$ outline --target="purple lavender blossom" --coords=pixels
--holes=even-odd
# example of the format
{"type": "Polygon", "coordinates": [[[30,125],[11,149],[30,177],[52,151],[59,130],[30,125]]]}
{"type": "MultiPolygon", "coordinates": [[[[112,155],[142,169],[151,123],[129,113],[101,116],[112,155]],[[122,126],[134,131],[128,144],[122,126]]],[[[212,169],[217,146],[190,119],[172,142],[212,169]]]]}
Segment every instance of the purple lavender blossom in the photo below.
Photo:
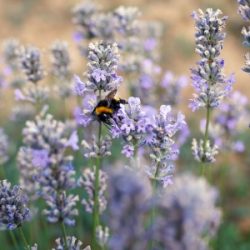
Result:
{"type": "Polygon", "coordinates": [[[48,193],[45,198],[47,206],[47,207],[43,212],[49,222],[52,223],[62,222],[69,226],[74,226],[76,221],[75,222],[75,218],[78,214],[78,211],[76,207],[76,203],[79,201],[79,197],[74,195],[66,195],[65,191],[61,192],[58,192],[60,193],[54,192],[48,193]]]}
{"type": "Polygon", "coordinates": [[[191,100],[189,107],[194,111],[195,111],[201,108],[206,108],[206,127],[204,135],[204,140],[196,141],[196,139],[193,140],[192,149],[196,160],[203,162],[213,162],[217,153],[217,146],[212,144],[209,140],[208,136],[209,130],[210,110],[218,107],[221,103],[224,97],[228,96],[231,90],[234,79],[233,75],[227,78],[223,75],[224,59],[219,58],[223,46],[223,42],[226,35],[223,31],[227,17],[221,17],[222,12],[219,10],[207,9],[204,13],[201,9],[192,14],[195,21],[196,29],[195,37],[196,39],[196,52],[201,56],[201,60],[197,64],[196,68],[191,69],[193,85],[196,92],[191,100]]]}
{"type": "Polygon", "coordinates": [[[143,148],[145,153],[149,156],[152,162],[150,167],[148,167],[147,171],[150,177],[163,183],[164,186],[169,183],[174,169],[173,161],[176,160],[178,153],[178,148],[175,142],[175,134],[186,126],[185,117],[179,112],[176,117],[171,110],[171,106],[161,105],[159,115],[157,112],[147,109],[144,110],[141,106],[140,99],[138,98],[130,97],[128,100],[128,104],[122,105],[114,119],[111,130],[112,137],[122,137],[125,143],[122,153],[131,158],[135,155],[139,148],[143,148]]]}
{"type": "Polygon", "coordinates": [[[221,218],[221,210],[216,207],[216,203],[218,198],[218,194],[217,190],[209,185],[205,179],[196,177],[189,174],[185,174],[175,178],[174,184],[167,189],[166,188],[158,199],[157,210],[157,216],[152,228],[148,232],[148,237],[153,239],[157,243],[156,246],[162,247],[154,249],[185,249],[189,250],[198,249],[209,249],[208,242],[216,233],[220,224],[221,218]]]}
{"type": "Polygon", "coordinates": [[[110,250],[138,249],[146,249],[146,244],[147,242],[144,236],[144,232],[145,206],[151,194],[151,187],[149,182],[145,176],[140,175],[140,173],[135,173],[128,170],[118,170],[113,172],[110,176],[108,186],[108,212],[109,210],[108,224],[111,234],[108,244],[110,250]]]}
{"type": "Polygon", "coordinates": [[[27,206],[28,201],[28,197],[24,194],[22,190],[19,186],[15,186],[11,187],[11,185],[7,180],[4,180],[0,181],[0,229],[5,230],[5,229],[10,230],[12,230],[20,226],[26,221],[30,220],[31,214],[29,209],[27,206]]]}
{"type": "Polygon", "coordinates": [[[21,54],[21,67],[26,76],[28,80],[35,84],[39,81],[43,79],[44,75],[44,73],[43,69],[41,65],[40,58],[40,53],[38,49],[34,47],[27,47],[25,48],[24,48],[21,54]]]}
{"type": "MultiPolygon", "coordinates": [[[[94,190],[95,176],[95,169],[93,170],[87,168],[86,170],[85,168],[81,176],[78,181],[78,186],[82,187],[85,191],[87,193],[88,197],[83,199],[82,202],[86,212],[91,213],[93,212],[94,202],[94,196],[95,188],[94,190]]],[[[98,205],[99,203],[99,210],[101,214],[106,209],[107,203],[105,196],[105,194],[107,187],[107,175],[104,171],[100,170],[99,175],[99,189],[98,193],[99,199],[98,205]]]]}
{"type": "Polygon", "coordinates": [[[195,111],[203,107],[215,108],[219,106],[223,98],[229,94],[233,81],[232,77],[226,78],[222,72],[224,65],[224,60],[219,58],[223,45],[223,41],[225,37],[225,33],[223,31],[227,17],[219,17],[223,13],[219,10],[214,11],[211,9],[207,9],[205,13],[201,10],[192,14],[196,25],[196,51],[202,58],[197,64],[196,68],[191,69],[192,75],[193,86],[196,92],[193,97],[190,103],[190,108],[195,111]]]}
{"type": "Polygon", "coordinates": [[[69,64],[70,66],[70,58],[68,50],[67,42],[55,41],[52,46],[51,49],[52,59],[51,57],[52,65],[52,74],[62,79],[67,79],[70,73],[69,64]]]}
{"type": "Polygon", "coordinates": [[[43,168],[47,167],[49,163],[49,153],[48,151],[43,149],[39,150],[33,149],[32,157],[33,155],[32,163],[34,167],[38,167],[43,168]]]}
{"type": "Polygon", "coordinates": [[[72,163],[73,157],[65,153],[66,150],[70,148],[77,149],[77,135],[75,131],[68,131],[67,125],[54,119],[52,115],[48,114],[44,111],[38,115],[34,121],[27,121],[26,126],[23,130],[24,139],[23,140],[25,146],[21,148],[18,157],[18,166],[20,170],[21,182],[24,189],[29,193],[36,193],[41,195],[46,194],[51,191],[70,189],[75,187],[75,181],[74,177],[75,173],[72,163]]]}
{"type": "Polygon", "coordinates": [[[88,61],[89,59],[88,68],[88,80],[86,83],[86,87],[90,89],[95,92],[96,91],[109,91],[117,88],[121,82],[121,77],[117,76],[118,52],[118,48],[115,43],[111,44],[112,43],[99,42],[101,43],[90,43],[89,48],[88,61]]]}
{"type": "Polygon", "coordinates": [[[122,105],[117,114],[114,118],[114,122],[112,123],[111,134],[114,137],[122,137],[125,142],[122,152],[128,157],[132,157],[134,154],[134,150],[139,148],[143,144],[146,131],[146,126],[148,122],[148,118],[142,108],[140,99],[135,97],[130,97],[128,100],[128,104],[122,105]]]}
{"type": "Polygon", "coordinates": [[[173,163],[176,159],[179,152],[178,148],[175,142],[175,134],[186,126],[185,118],[183,114],[179,112],[176,117],[173,114],[170,106],[161,105],[159,114],[154,115],[152,121],[147,126],[146,131],[151,134],[151,140],[146,140],[149,148],[149,156],[153,162],[147,171],[151,178],[161,182],[163,186],[167,186],[171,182],[172,174],[173,176],[174,165],[173,163]]]}

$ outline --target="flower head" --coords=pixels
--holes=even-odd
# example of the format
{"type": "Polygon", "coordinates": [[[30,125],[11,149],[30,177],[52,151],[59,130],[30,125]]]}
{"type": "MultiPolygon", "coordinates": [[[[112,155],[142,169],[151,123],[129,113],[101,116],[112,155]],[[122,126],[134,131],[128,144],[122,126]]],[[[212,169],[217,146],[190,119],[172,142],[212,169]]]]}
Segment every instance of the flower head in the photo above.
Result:
{"type": "Polygon", "coordinates": [[[29,220],[31,216],[30,210],[27,206],[28,201],[28,197],[24,194],[22,190],[19,186],[15,186],[11,187],[11,185],[7,180],[3,180],[1,181],[0,182],[0,227],[1,229],[5,229],[12,230],[22,225],[24,222],[29,220]]]}
{"type": "MultiPolygon", "coordinates": [[[[95,167],[94,170],[89,169],[85,169],[82,174],[82,175],[78,181],[78,186],[83,187],[88,196],[89,197],[82,199],[82,203],[88,213],[92,213],[93,212],[94,200],[94,196],[95,188],[94,190],[95,180],[95,167]]],[[[107,186],[107,175],[104,171],[100,170],[99,177],[99,189],[98,193],[99,197],[99,208],[101,214],[106,209],[107,203],[105,196],[105,194],[107,186]]]]}
{"type": "Polygon", "coordinates": [[[21,54],[21,67],[26,76],[28,80],[35,84],[42,79],[43,79],[44,73],[43,69],[41,65],[40,57],[40,53],[38,49],[34,47],[28,47],[24,48],[21,54]]]}
{"type": "Polygon", "coordinates": [[[220,224],[221,216],[221,211],[215,206],[218,198],[218,194],[217,190],[208,184],[205,179],[196,177],[189,174],[185,174],[175,178],[174,184],[164,191],[158,200],[157,208],[158,214],[151,230],[148,231],[148,237],[153,239],[157,244],[161,245],[163,249],[185,249],[189,250],[196,249],[208,249],[208,240],[212,238],[216,233],[220,224]]]}
{"type": "Polygon", "coordinates": [[[189,105],[193,112],[203,107],[214,108],[218,107],[224,97],[228,95],[231,90],[234,80],[231,76],[226,78],[222,71],[224,66],[224,60],[219,58],[223,45],[223,41],[225,37],[225,33],[223,31],[225,24],[227,18],[225,16],[221,17],[222,12],[219,10],[208,9],[204,12],[201,10],[194,12],[193,17],[195,21],[196,29],[195,38],[196,36],[196,51],[202,58],[197,64],[196,68],[191,69],[193,85],[196,92],[193,97],[189,105]]]}
{"type": "Polygon", "coordinates": [[[69,74],[69,70],[70,58],[68,50],[67,43],[59,41],[55,41],[52,46],[51,48],[52,60],[52,73],[56,76],[62,79],[63,79],[67,78],[69,74]]]}
{"type": "Polygon", "coordinates": [[[47,207],[43,212],[49,222],[52,223],[62,222],[69,226],[74,226],[75,224],[75,216],[79,215],[78,214],[78,211],[76,207],[76,203],[79,201],[79,197],[74,195],[66,195],[66,191],[60,192],[62,193],[52,192],[48,193],[45,198],[47,206],[47,207]]]}

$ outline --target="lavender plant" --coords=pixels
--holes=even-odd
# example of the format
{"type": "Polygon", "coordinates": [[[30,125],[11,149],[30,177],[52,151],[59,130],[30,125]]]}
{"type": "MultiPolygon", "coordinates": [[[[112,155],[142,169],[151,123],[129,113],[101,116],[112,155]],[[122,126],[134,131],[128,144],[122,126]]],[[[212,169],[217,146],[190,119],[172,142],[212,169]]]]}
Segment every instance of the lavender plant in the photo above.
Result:
{"type": "Polygon", "coordinates": [[[94,113],[94,109],[99,101],[101,101],[103,97],[103,93],[116,89],[117,89],[121,82],[121,77],[117,75],[118,49],[116,43],[102,42],[98,42],[89,44],[88,63],[87,79],[84,83],[77,76],[75,90],[78,95],[83,98],[83,107],[81,107],[78,121],[85,126],[92,125],[94,121],[98,121],[97,141],[90,145],[85,140],[83,144],[89,153],[85,156],[95,157],[96,161],[94,172],[94,191],[93,222],[93,247],[94,249],[97,243],[96,234],[96,230],[100,223],[99,221],[100,211],[99,195],[100,185],[100,171],[102,163],[102,159],[109,151],[108,147],[110,143],[106,143],[104,138],[102,136],[102,123],[94,113]]]}
{"type": "MultiPolygon", "coordinates": [[[[23,223],[31,219],[31,213],[28,207],[28,198],[19,186],[15,186],[11,187],[11,183],[6,180],[2,180],[0,183],[0,230],[13,230],[18,228],[21,236],[24,242],[25,247],[28,247],[27,249],[29,249],[27,241],[24,235],[22,228],[23,223]]],[[[15,245],[16,243],[15,236],[11,233],[12,238],[15,245]]]]}
{"type": "Polygon", "coordinates": [[[23,130],[24,142],[25,146],[20,149],[18,157],[18,164],[21,176],[20,180],[23,187],[25,189],[35,198],[40,197],[45,200],[47,206],[43,211],[43,213],[46,217],[48,222],[53,223],[58,223],[61,225],[65,243],[66,241],[66,233],[64,225],[73,226],[75,225],[75,217],[79,214],[76,205],[79,199],[77,195],[69,194],[67,193],[76,186],[75,171],[72,163],[73,157],[64,152],[71,147],[74,150],[78,148],[76,135],[74,131],[69,134],[68,127],[62,122],[55,120],[52,115],[46,113],[46,109],[36,117],[35,121],[27,121],[26,126],[23,130]]]}
{"type": "Polygon", "coordinates": [[[233,81],[233,77],[226,78],[222,71],[224,66],[224,60],[219,58],[223,45],[223,41],[225,37],[225,33],[223,31],[225,24],[227,18],[225,16],[221,17],[222,12],[218,10],[207,9],[204,13],[201,9],[193,13],[193,17],[195,21],[196,29],[195,37],[196,39],[196,52],[201,56],[201,60],[198,62],[196,67],[191,70],[192,74],[191,78],[193,82],[193,86],[196,92],[193,96],[189,105],[193,112],[201,108],[206,108],[206,122],[204,138],[198,142],[195,138],[193,141],[192,148],[195,159],[204,163],[213,162],[217,153],[217,146],[212,143],[209,139],[209,125],[211,117],[211,111],[220,105],[224,97],[228,95],[231,90],[233,81]]]}

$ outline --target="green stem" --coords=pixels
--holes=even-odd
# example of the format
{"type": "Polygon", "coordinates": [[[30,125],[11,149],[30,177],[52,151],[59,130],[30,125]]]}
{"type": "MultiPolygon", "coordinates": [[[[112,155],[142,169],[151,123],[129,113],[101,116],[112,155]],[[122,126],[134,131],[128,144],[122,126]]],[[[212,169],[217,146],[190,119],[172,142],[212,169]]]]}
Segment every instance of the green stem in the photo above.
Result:
{"type": "MultiPolygon", "coordinates": [[[[206,124],[204,136],[203,147],[203,151],[205,155],[206,152],[206,145],[208,140],[209,132],[210,117],[211,113],[211,109],[208,105],[207,107],[206,114],[206,124]]],[[[201,168],[201,176],[204,176],[205,174],[206,165],[205,162],[203,162],[201,168]]]]}
{"type": "Polygon", "coordinates": [[[64,223],[63,222],[62,220],[60,223],[63,236],[63,240],[65,245],[66,250],[69,250],[67,242],[67,235],[64,223]]]}
{"type": "MultiPolygon", "coordinates": [[[[92,237],[93,241],[93,247],[91,247],[95,250],[97,246],[96,231],[97,228],[99,224],[99,174],[101,166],[101,157],[99,154],[96,159],[95,173],[94,192],[94,199],[93,218],[93,233],[92,237]]],[[[98,147],[100,150],[101,144],[101,138],[102,128],[102,124],[100,121],[99,125],[98,134],[98,147]]]]}
{"type": "Polygon", "coordinates": [[[14,235],[13,231],[9,230],[9,233],[12,241],[14,245],[15,249],[19,249],[16,239],[15,235],[14,235]]]}
{"type": "Polygon", "coordinates": [[[4,165],[0,165],[0,179],[3,180],[6,178],[4,167],[4,165]]]}
{"type": "MultiPolygon", "coordinates": [[[[155,173],[154,178],[152,181],[152,187],[153,197],[156,193],[157,189],[157,179],[159,172],[160,169],[159,164],[157,164],[155,173]]],[[[150,225],[152,228],[156,214],[155,204],[153,204],[153,206],[150,217],[150,225]]],[[[152,249],[154,248],[154,239],[152,239],[149,244],[149,249],[153,250],[152,249]]],[[[152,237],[154,237],[154,232],[152,232],[152,237]]]]}
{"type": "Polygon", "coordinates": [[[19,233],[24,244],[25,248],[26,249],[30,250],[30,245],[29,247],[28,241],[27,241],[23,231],[22,226],[19,226],[19,233]]]}

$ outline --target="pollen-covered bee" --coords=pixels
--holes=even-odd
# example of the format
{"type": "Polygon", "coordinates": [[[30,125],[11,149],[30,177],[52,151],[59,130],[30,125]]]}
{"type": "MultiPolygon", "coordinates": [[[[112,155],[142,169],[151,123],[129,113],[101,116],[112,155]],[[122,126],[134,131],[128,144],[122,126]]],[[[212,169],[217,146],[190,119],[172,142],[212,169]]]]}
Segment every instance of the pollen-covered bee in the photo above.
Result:
{"type": "Polygon", "coordinates": [[[114,114],[119,110],[121,106],[119,105],[124,104],[128,103],[127,102],[127,101],[123,99],[117,98],[115,96],[117,92],[117,89],[113,90],[104,98],[105,99],[100,100],[96,106],[93,111],[93,115],[96,116],[99,121],[109,125],[111,124],[111,120],[114,114]]]}

